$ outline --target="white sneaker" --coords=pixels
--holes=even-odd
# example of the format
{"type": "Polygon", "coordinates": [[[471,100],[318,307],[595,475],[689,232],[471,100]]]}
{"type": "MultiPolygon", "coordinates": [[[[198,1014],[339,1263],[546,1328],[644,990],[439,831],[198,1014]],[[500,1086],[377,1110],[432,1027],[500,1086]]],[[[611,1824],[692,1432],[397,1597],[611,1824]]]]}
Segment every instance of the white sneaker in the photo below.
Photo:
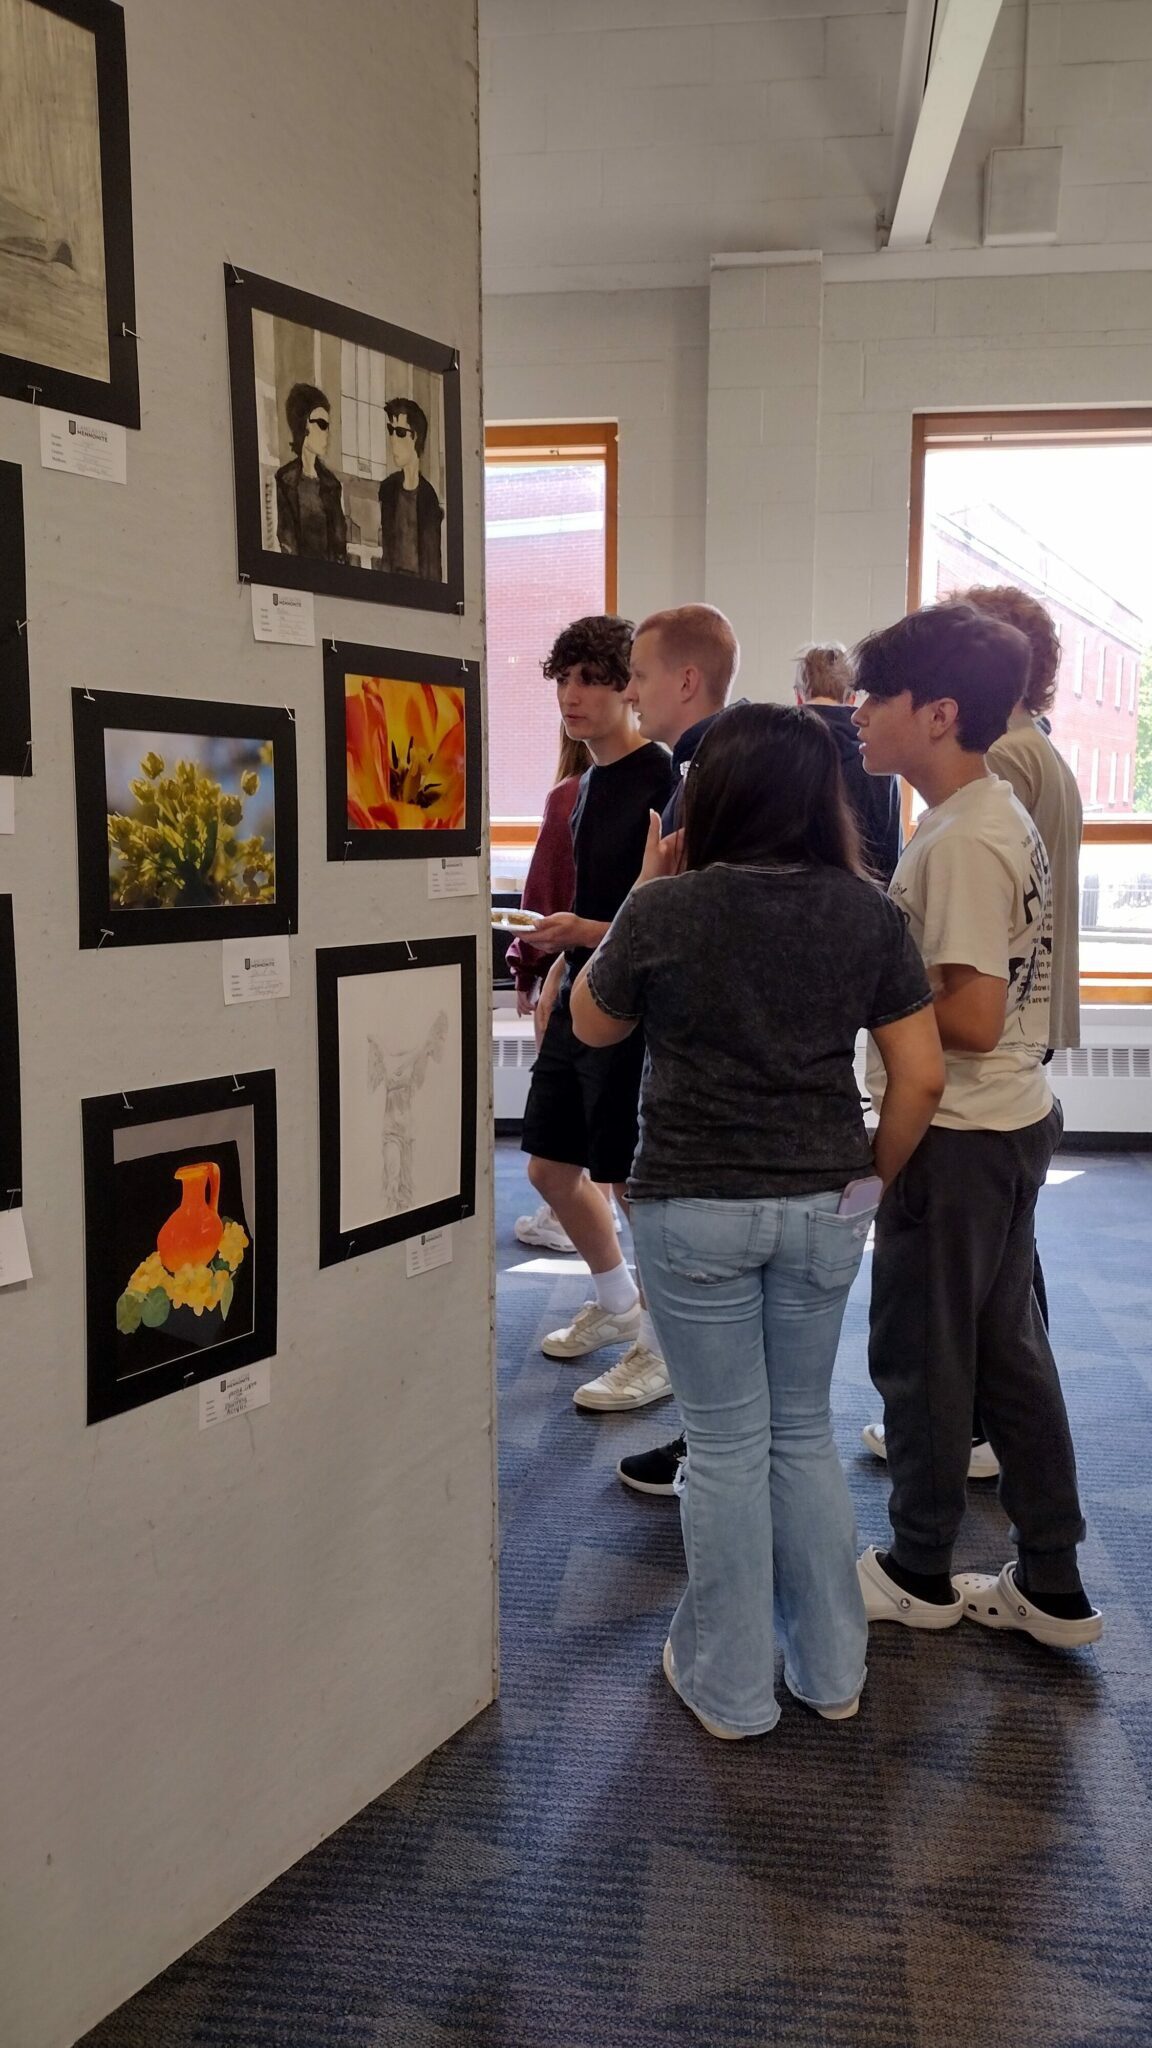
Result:
{"type": "Polygon", "coordinates": [[[514,1224],[514,1236],[523,1245],[543,1248],[565,1253],[576,1252],[576,1247],[560,1223],[553,1210],[545,1203],[532,1214],[519,1217],[514,1224]]]}
{"type": "Polygon", "coordinates": [[[616,1364],[599,1377],[579,1387],[573,1395],[574,1404],[581,1408],[593,1410],[613,1410],[637,1408],[649,1405],[669,1396],[672,1392],[665,1359],[638,1340],[632,1344],[616,1364]]]}
{"type": "MultiPolygon", "coordinates": [[[[985,1440],[973,1442],[970,1455],[967,1474],[968,1479],[985,1479],[998,1477],[1000,1469],[998,1460],[990,1444],[985,1440]]],[[[861,1432],[862,1440],[867,1448],[878,1458],[886,1460],[888,1456],[885,1439],[885,1425],[881,1422],[867,1424],[861,1432]]]]}
{"type": "Polygon", "coordinates": [[[541,1348],[546,1356],[558,1359],[580,1358],[606,1346],[628,1343],[636,1338],[639,1332],[641,1311],[639,1301],[629,1310],[619,1314],[610,1313],[593,1300],[584,1304],[570,1325],[555,1330],[543,1339],[541,1348]]]}

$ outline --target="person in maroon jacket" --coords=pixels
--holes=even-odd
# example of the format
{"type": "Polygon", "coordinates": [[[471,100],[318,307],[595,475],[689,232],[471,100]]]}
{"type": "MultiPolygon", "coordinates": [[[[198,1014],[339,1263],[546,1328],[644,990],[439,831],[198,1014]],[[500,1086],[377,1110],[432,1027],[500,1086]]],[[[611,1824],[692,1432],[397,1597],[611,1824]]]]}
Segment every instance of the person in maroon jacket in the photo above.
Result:
{"type": "MultiPolygon", "coordinates": [[[[540,829],[526,875],[521,898],[522,908],[546,915],[571,910],[575,891],[575,862],[570,822],[579,792],[580,779],[591,760],[584,741],[573,739],[562,729],[555,783],[545,799],[540,829]]],[[[557,956],[537,949],[527,937],[514,939],[507,949],[506,963],[515,978],[518,1016],[534,1015],[540,984],[557,956]]]]}
{"type": "MultiPolygon", "coordinates": [[[[584,742],[570,737],[562,726],[556,779],[545,800],[540,829],[527,872],[521,898],[522,908],[546,915],[571,910],[575,891],[575,864],[570,821],[578,797],[581,777],[592,761],[584,742]]],[[[507,949],[506,963],[515,980],[517,1014],[521,1017],[535,1016],[541,984],[557,955],[540,951],[527,937],[514,939],[507,949]]],[[[516,1218],[514,1229],[517,1240],[525,1245],[572,1253],[577,1249],[547,1202],[531,1213],[516,1218]]],[[[611,1203],[612,1191],[607,1185],[600,1190],[611,1203]]],[[[543,1033],[537,1025],[537,1046],[543,1033]]]]}

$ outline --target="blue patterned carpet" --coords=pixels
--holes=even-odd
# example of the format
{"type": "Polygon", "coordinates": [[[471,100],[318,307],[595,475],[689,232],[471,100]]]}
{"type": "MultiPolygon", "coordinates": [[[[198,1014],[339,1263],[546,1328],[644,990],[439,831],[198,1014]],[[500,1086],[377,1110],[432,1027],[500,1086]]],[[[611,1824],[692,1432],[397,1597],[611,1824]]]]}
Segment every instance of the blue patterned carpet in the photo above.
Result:
{"type": "MultiPolygon", "coordinates": [[[[577,1276],[530,1270],[510,1226],[528,1201],[517,1152],[499,1146],[500,1337],[503,1455],[503,1689],[501,1701],[87,2037],[88,2048],[652,2048],[1148,2048],[1152,2040],[1152,1440],[1152,1155],[1064,1156],[1041,1204],[1041,1242],[1090,1525],[1084,1577],[1108,1614],[1103,1644],[1065,1657],[966,1625],[938,1637],[874,1629],[867,1692],[856,1722],[826,1726],[788,1699],[769,1739],[730,1747],[709,1740],[667,1691],[658,1658],[683,1569],[675,1504],[625,1493],[613,1476],[617,1456],[667,1438],[670,1406],[626,1418],[583,1416],[569,1402],[579,1369],[546,1361],[537,1341],[584,1298],[577,1276]]],[[[865,1368],[866,1278],[850,1302],[835,1391],[840,1449],[851,1474],[862,1542],[886,1537],[885,1471],[861,1451],[858,1429],[876,1411],[865,1368]]],[[[998,1566],[1009,1553],[993,1488],[974,1488],[957,1566],[998,1566]]]]}

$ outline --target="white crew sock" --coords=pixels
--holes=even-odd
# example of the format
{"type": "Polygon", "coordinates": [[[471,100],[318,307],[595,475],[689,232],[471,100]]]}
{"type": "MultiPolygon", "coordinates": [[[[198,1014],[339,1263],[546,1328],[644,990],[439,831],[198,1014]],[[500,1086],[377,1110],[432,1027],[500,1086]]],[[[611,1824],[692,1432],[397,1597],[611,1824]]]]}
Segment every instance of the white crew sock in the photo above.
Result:
{"type": "Polygon", "coordinates": [[[591,1275],[598,1305],[609,1313],[615,1315],[622,1315],[635,1306],[639,1298],[637,1288],[626,1264],[622,1259],[617,1265],[603,1273],[595,1273],[591,1275]]]}
{"type": "Polygon", "coordinates": [[[654,1328],[650,1314],[647,1307],[642,1307],[638,1337],[638,1342],[658,1356],[662,1356],[660,1342],[654,1328]]]}

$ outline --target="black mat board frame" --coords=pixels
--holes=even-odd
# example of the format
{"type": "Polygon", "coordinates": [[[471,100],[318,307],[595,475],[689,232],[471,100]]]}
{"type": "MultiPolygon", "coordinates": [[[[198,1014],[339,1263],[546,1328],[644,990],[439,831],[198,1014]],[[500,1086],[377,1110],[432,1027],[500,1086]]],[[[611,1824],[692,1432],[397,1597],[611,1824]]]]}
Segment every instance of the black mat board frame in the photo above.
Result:
{"type": "Polygon", "coordinates": [[[141,425],[135,301],[129,108],[124,13],[112,0],[24,0],[90,32],[94,38],[98,113],[109,376],[106,382],[29,359],[0,354],[0,394],[136,429],[141,425]]]}
{"type": "Polygon", "coordinates": [[[358,643],[341,642],[325,637],[323,658],[324,674],[327,817],[327,852],[329,861],[436,858],[480,854],[483,811],[482,794],[481,681],[478,663],[358,643]],[[345,708],[345,679],[350,673],[462,690],[465,702],[465,761],[466,791],[465,826],[461,829],[363,830],[348,823],[345,708]]]}
{"type": "Polygon", "coordinates": [[[22,1145],[18,1005],[12,896],[0,896],[0,1207],[22,1207],[22,1145]]]}
{"type": "Polygon", "coordinates": [[[32,775],[32,760],[25,541],[21,466],[0,460],[0,774],[18,777],[32,775]]]}
{"type": "Polygon", "coordinates": [[[87,1356],[87,1421],[90,1425],[274,1355],[277,1341],[278,1263],[276,1074],[272,1068],[86,1098],[81,1103],[83,1155],[87,1356]],[[127,1277],[116,1269],[115,1216],[107,1194],[113,1178],[115,1133],[154,1123],[235,1109],[238,1104],[251,1105],[254,1120],[255,1272],[253,1329],[125,1378],[115,1377],[116,1303],[127,1277]]]}
{"type": "Polygon", "coordinates": [[[127,944],[164,944],[295,933],[298,928],[298,829],[295,718],[291,708],[224,703],[201,699],[76,689],[72,691],[76,794],[80,948],[111,948],[127,944]],[[167,732],[271,741],[274,749],[276,894],[275,903],[178,908],[114,907],[109,903],[107,805],[104,735],[108,729],[167,732]]]}
{"type": "Polygon", "coordinates": [[[464,612],[463,508],[459,355],[456,349],[373,317],[270,280],[229,262],[224,264],[235,482],[238,573],[241,580],[432,612],[464,612]],[[252,311],[261,311],[414,364],[441,376],[443,383],[446,512],[448,523],[445,581],[437,584],[418,577],[301,557],[263,548],[262,538],[260,469],[254,369],[252,311]]]}
{"type": "Polygon", "coordinates": [[[320,1156],[320,1267],[326,1267],[467,1218],[475,1213],[477,1086],[477,956],[474,936],[318,949],[316,954],[320,1156]],[[341,1190],[339,984],[346,977],[365,974],[409,973],[418,968],[459,966],[461,1010],[461,1112],[458,1190],[446,1199],[343,1232],[340,1227],[340,1194],[341,1190]]]}

